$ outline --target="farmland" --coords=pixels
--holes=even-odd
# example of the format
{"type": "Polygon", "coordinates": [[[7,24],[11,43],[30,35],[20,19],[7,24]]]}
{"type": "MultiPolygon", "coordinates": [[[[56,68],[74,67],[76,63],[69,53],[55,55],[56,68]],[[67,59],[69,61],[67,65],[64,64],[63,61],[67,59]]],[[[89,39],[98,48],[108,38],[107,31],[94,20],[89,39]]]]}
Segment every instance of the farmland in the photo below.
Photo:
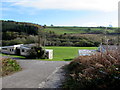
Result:
{"type": "Polygon", "coordinates": [[[105,27],[99,28],[101,27],[66,27],[68,26],[62,27],[64,26],[60,27],[54,27],[56,26],[52,27],[47,27],[44,29],[46,32],[50,32],[50,31],[54,32],[58,34],[65,34],[65,33],[69,34],[82,33],[104,33],[105,31],[105,29],[108,34],[109,33],[114,33],[116,29],[117,28],[108,28],[107,31],[106,28],[105,27]]]}

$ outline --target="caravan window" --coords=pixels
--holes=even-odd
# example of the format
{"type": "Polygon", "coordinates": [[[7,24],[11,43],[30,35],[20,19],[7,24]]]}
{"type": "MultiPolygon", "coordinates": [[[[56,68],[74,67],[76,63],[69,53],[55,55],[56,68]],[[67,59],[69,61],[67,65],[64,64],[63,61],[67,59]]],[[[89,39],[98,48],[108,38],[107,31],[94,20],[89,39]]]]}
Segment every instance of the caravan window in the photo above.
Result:
{"type": "Polygon", "coordinates": [[[24,48],[23,50],[22,48],[22,52],[25,52],[24,48]]]}
{"type": "Polygon", "coordinates": [[[7,48],[2,48],[3,50],[7,50],[7,48]]]}
{"type": "Polygon", "coordinates": [[[10,50],[13,51],[13,49],[10,50]]]}
{"type": "Polygon", "coordinates": [[[14,49],[10,49],[11,53],[13,50],[14,49]]]}

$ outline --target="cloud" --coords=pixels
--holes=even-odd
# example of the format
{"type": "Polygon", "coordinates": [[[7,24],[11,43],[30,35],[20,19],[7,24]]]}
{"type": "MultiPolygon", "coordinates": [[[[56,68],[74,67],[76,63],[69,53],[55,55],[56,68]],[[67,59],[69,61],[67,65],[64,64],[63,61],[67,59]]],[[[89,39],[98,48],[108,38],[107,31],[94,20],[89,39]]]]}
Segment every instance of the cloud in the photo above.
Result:
{"type": "Polygon", "coordinates": [[[118,1],[120,0],[4,0],[4,2],[13,2],[12,6],[13,5],[15,5],[25,7],[30,7],[42,10],[43,9],[52,9],[67,10],[95,10],[107,12],[116,11],[118,7],[118,1]]]}
{"type": "MultiPolygon", "coordinates": [[[[20,2],[17,0],[4,0],[1,2],[20,2]]],[[[25,0],[20,0],[23,1],[27,1],[25,0]]]]}

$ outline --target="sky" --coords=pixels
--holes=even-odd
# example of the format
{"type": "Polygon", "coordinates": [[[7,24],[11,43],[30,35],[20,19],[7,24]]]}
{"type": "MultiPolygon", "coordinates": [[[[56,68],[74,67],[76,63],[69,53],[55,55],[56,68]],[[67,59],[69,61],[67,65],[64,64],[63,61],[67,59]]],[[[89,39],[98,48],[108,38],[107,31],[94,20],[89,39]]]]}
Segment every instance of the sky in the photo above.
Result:
{"type": "Polygon", "coordinates": [[[55,26],[89,26],[95,27],[98,26],[107,26],[112,25],[113,27],[117,27],[118,25],[118,4],[119,0],[2,0],[2,2],[0,4],[0,10],[2,11],[1,13],[2,15],[0,19],[3,20],[12,20],[22,22],[29,22],[38,24],[42,25],[47,24],[45,25],[49,26],[52,24],[55,26]]]}

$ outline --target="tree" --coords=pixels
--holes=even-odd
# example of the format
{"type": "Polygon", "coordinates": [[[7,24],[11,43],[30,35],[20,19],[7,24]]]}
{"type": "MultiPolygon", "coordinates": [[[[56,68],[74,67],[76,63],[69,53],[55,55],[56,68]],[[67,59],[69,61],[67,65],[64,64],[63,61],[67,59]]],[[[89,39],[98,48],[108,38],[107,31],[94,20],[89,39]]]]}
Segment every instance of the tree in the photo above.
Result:
{"type": "Polygon", "coordinates": [[[53,27],[53,24],[50,25],[53,27]]]}

